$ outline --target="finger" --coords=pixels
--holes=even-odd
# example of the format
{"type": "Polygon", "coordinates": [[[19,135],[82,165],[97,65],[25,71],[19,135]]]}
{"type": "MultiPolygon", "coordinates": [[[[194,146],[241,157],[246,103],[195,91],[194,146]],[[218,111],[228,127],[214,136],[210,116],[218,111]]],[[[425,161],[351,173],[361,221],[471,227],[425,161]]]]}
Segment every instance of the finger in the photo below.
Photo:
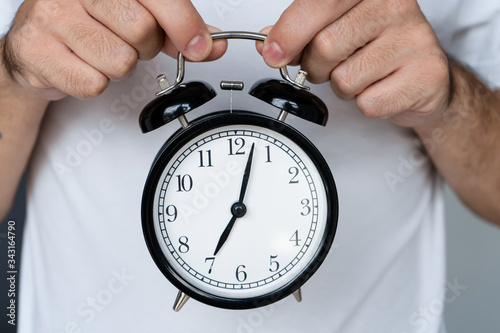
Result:
{"type": "Polygon", "coordinates": [[[160,51],[163,45],[164,33],[154,17],[149,11],[136,0],[125,0],[121,1],[113,0],[82,0],[82,4],[86,11],[95,19],[112,31],[123,40],[132,46],[138,53],[140,59],[149,60],[156,56],[160,51]]]}
{"type": "Polygon", "coordinates": [[[330,80],[330,74],[339,64],[347,59],[362,47],[375,40],[387,27],[388,23],[385,19],[386,15],[380,15],[374,14],[374,8],[366,2],[362,2],[346,14],[331,24],[326,27],[316,35],[306,48],[302,60],[302,66],[309,74],[308,79],[314,83],[322,83],[330,80]]]}
{"type": "Polygon", "coordinates": [[[74,52],[77,56],[112,80],[119,80],[128,74],[135,66],[137,62],[138,56],[137,52],[128,44],[100,23],[95,20],[91,17],[80,7],[81,13],[78,13],[78,21],[69,21],[74,20],[71,16],[64,24],[55,25],[51,28],[55,34],[61,41],[65,45],[74,52]]]}
{"type": "MultiPolygon", "coordinates": [[[[228,43],[226,39],[217,40],[213,41],[213,44],[211,52],[207,58],[203,61],[213,61],[218,59],[222,57],[225,53],[228,47],[228,43]]],[[[165,44],[162,50],[165,53],[174,58],[177,58],[178,51],[176,47],[168,36],[165,40],[165,44]]],[[[210,33],[219,32],[222,30],[212,26],[207,25],[207,27],[210,33]]]]}
{"type": "Polygon", "coordinates": [[[391,118],[398,121],[399,125],[404,125],[405,117],[413,118],[411,123],[415,123],[416,112],[412,114],[411,110],[418,110],[418,116],[423,119],[430,113],[442,105],[436,105],[444,100],[438,96],[447,92],[449,83],[449,75],[445,55],[438,57],[416,61],[399,69],[387,77],[375,83],[363,91],[357,98],[357,104],[360,109],[366,116],[376,118],[391,118]]]}
{"type": "MultiPolygon", "coordinates": [[[[412,49],[407,45],[400,43],[389,37],[385,38],[382,37],[360,49],[338,65],[331,73],[330,79],[332,88],[339,97],[346,100],[352,99],[363,91],[373,83],[383,79],[403,66],[411,55],[412,49]]],[[[317,68],[315,73],[308,69],[309,74],[314,73],[316,79],[318,75],[317,68]]],[[[324,66],[323,70],[330,71],[329,67],[324,66]]]]}
{"type": "Polygon", "coordinates": [[[282,67],[287,64],[299,54],[318,32],[337,19],[362,0],[357,0],[295,0],[284,12],[269,34],[266,40],[262,51],[264,59],[269,66],[276,68],[282,67]]]}
{"type": "Polygon", "coordinates": [[[189,0],[139,0],[154,16],[176,49],[182,53],[188,60],[195,61],[201,61],[207,58],[211,54],[212,46],[212,40],[206,25],[196,9],[189,0]]]}
{"type": "Polygon", "coordinates": [[[53,57],[41,57],[37,52],[25,53],[26,66],[23,71],[23,81],[27,83],[33,91],[47,95],[52,99],[57,99],[61,97],[61,93],[73,96],[80,99],[86,99],[99,96],[105,89],[109,81],[107,77],[93,67],[83,61],[64,45],[55,40],[45,39],[40,39],[40,44],[50,49],[53,54],[57,54],[57,58],[53,57]]]}
{"type": "MultiPolygon", "coordinates": [[[[302,52],[301,52],[291,61],[290,61],[289,65],[296,66],[300,65],[302,56],[302,52]]],[[[256,43],[256,48],[259,54],[262,55],[262,50],[264,46],[264,42],[258,41],[256,43]]],[[[260,31],[260,33],[267,35],[268,35],[271,30],[273,26],[268,26],[260,31]]]]}

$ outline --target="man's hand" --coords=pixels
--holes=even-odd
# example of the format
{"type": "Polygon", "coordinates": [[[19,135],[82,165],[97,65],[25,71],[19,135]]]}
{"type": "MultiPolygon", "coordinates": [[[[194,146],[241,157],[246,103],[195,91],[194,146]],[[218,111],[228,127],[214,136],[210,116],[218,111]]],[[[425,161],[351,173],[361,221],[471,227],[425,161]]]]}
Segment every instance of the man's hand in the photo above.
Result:
{"type": "Polygon", "coordinates": [[[225,41],[217,42],[217,46],[213,48],[208,28],[190,1],[184,0],[26,0],[19,9],[11,29],[2,42],[4,65],[11,76],[26,89],[45,99],[54,100],[70,95],[83,99],[99,96],[106,88],[109,80],[120,80],[132,71],[139,59],[147,60],[153,58],[162,50],[170,55],[175,56],[179,50],[191,61],[212,60],[218,58],[225,52],[225,41]]]}
{"type": "Polygon", "coordinates": [[[292,62],[300,62],[302,66],[309,74],[308,79],[315,84],[330,81],[335,94],[344,99],[355,99],[361,111],[368,117],[381,118],[390,118],[397,124],[414,127],[428,122],[439,116],[449,104],[450,96],[450,77],[447,59],[429,25],[415,0],[295,0],[270,31],[261,51],[267,64],[277,68],[292,62]]]}

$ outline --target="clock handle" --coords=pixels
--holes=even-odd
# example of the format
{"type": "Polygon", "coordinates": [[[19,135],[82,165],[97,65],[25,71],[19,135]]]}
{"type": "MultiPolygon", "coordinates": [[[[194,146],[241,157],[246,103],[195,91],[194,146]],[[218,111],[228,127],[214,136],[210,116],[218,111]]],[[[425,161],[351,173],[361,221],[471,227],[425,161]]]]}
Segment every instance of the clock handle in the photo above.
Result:
{"type": "MultiPolygon", "coordinates": [[[[225,32],[221,32],[211,33],[212,40],[229,39],[239,39],[259,41],[265,41],[267,35],[259,33],[240,31],[229,31],[225,32]]],[[[185,58],[179,51],[177,58],[177,73],[175,82],[171,85],[162,89],[162,90],[156,93],[157,96],[161,96],[166,94],[181,85],[184,79],[185,73],[185,58]]],[[[290,76],[288,72],[287,66],[283,66],[280,70],[281,75],[286,82],[299,89],[306,90],[310,90],[310,88],[306,86],[302,83],[294,81],[290,76]]]]}

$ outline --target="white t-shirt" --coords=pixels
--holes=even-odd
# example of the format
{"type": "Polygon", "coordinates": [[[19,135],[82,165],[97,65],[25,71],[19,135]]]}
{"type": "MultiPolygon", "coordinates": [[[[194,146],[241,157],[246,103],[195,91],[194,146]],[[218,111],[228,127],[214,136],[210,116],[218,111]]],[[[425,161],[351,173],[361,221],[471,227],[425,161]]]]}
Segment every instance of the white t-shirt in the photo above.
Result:
{"type": "MultiPolygon", "coordinates": [[[[264,308],[240,311],[218,309],[190,300],[178,314],[171,310],[177,291],[160,273],[150,256],[143,239],[140,211],[142,189],[152,161],[159,148],[179,126],[176,121],[146,135],[141,133],[138,124],[138,114],[158,89],[155,77],[160,73],[175,77],[175,61],[163,54],[151,61],[141,63],[127,80],[111,84],[102,96],[88,101],[69,98],[51,105],[44,121],[29,170],[27,223],[25,229],[22,264],[19,332],[239,332],[386,332],[390,333],[445,332],[442,317],[443,304],[456,292],[453,282],[445,284],[443,197],[440,178],[421,152],[421,146],[412,130],[396,126],[392,122],[365,118],[353,102],[345,102],[336,98],[327,84],[312,87],[312,91],[329,105],[330,117],[327,127],[323,128],[289,116],[290,123],[308,136],[325,156],[335,177],[339,194],[340,211],[337,235],[330,254],[317,272],[302,288],[303,300],[300,304],[290,297],[264,308]]],[[[500,3],[494,0],[478,2],[470,0],[438,1],[419,1],[446,50],[469,64],[493,87],[500,87],[500,3]]],[[[199,0],[194,2],[206,22],[222,29],[256,31],[275,22],[290,1],[199,0]]],[[[186,80],[205,80],[216,86],[220,80],[243,80],[248,87],[262,77],[279,77],[279,72],[266,67],[249,41],[231,41],[227,55],[214,63],[188,64],[186,80]]],[[[248,94],[243,93],[234,93],[233,105],[241,109],[277,112],[248,94]]],[[[217,98],[187,116],[192,119],[205,113],[229,108],[229,93],[220,91],[217,98]]],[[[2,23],[9,22],[13,11],[20,1],[12,0],[2,2],[2,23]]]]}

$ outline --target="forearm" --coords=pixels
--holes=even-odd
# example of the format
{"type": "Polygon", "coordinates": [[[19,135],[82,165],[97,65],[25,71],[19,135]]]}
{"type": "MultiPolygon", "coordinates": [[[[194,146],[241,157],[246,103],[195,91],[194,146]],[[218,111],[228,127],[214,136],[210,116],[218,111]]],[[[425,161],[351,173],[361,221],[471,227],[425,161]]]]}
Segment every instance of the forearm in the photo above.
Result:
{"type": "Polygon", "coordinates": [[[454,93],[449,107],[435,120],[423,126],[414,129],[426,147],[428,153],[436,167],[450,186],[454,190],[464,203],[484,219],[500,224],[500,97],[489,89],[472,74],[458,65],[452,63],[451,68],[454,85],[454,93]]]}
{"type": "Polygon", "coordinates": [[[11,206],[21,177],[25,169],[29,159],[38,134],[40,124],[46,109],[48,102],[33,96],[12,80],[5,70],[1,57],[0,58],[0,185],[0,219],[3,219],[8,212],[11,206]]]}

